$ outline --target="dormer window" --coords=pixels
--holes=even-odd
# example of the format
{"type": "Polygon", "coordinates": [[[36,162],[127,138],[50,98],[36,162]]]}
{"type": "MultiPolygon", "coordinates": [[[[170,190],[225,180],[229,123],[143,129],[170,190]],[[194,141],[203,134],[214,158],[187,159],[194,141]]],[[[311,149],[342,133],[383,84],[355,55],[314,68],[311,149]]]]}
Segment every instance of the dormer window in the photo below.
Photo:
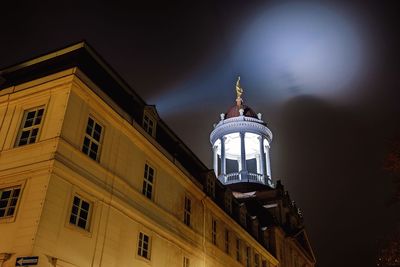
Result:
{"type": "Polygon", "coordinates": [[[206,190],[207,194],[213,198],[215,197],[215,180],[213,176],[209,175],[206,178],[206,190]]]}
{"type": "Polygon", "coordinates": [[[242,206],[240,208],[240,212],[239,216],[240,224],[242,224],[242,226],[246,227],[246,208],[243,203],[242,206]]]}
{"type": "Polygon", "coordinates": [[[232,213],[232,196],[230,191],[226,191],[225,193],[224,202],[225,211],[230,214],[232,213]]]}
{"type": "Polygon", "coordinates": [[[154,138],[156,135],[157,118],[158,116],[154,107],[152,106],[147,106],[144,111],[143,118],[142,126],[145,131],[154,138]]]}

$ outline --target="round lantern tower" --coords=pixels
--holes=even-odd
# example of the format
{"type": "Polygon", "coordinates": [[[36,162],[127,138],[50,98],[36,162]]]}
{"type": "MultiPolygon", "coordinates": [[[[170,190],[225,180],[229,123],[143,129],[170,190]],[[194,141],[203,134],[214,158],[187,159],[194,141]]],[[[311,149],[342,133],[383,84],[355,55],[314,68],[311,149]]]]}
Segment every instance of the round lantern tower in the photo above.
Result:
{"type": "Polygon", "coordinates": [[[271,178],[271,173],[269,153],[270,145],[272,138],[272,132],[267,128],[266,124],[261,118],[261,113],[256,114],[249,106],[243,104],[242,98],[243,90],[240,84],[240,78],[239,76],[236,85],[236,94],[237,92],[236,104],[229,109],[227,113],[222,113],[219,121],[215,126],[210,135],[210,140],[213,147],[213,162],[215,174],[222,183],[226,185],[231,185],[235,187],[254,188],[263,185],[273,186],[271,178]]]}

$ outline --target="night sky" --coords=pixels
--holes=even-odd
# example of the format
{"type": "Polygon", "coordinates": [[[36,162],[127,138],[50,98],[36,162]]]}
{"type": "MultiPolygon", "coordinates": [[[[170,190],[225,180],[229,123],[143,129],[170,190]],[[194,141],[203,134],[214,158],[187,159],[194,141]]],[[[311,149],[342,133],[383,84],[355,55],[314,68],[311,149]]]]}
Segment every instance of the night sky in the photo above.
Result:
{"type": "Polygon", "coordinates": [[[240,75],[244,91],[244,102],[263,115],[274,135],[271,152],[273,180],[280,179],[303,212],[308,233],[320,267],[334,267],[374,266],[380,241],[393,233],[400,219],[400,205],[388,205],[394,189],[391,179],[383,170],[383,161],[392,140],[400,139],[400,36],[397,10],[395,6],[381,1],[338,2],[232,1],[187,1],[180,3],[166,1],[163,5],[151,1],[147,4],[71,0],[63,3],[56,1],[8,1],[14,3],[2,4],[0,44],[0,68],[65,46],[84,39],[150,104],[156,104],[161,117],[211,169],[211,149],[209,138],[213,123],[235,102],[235,78],[240,75]]]}

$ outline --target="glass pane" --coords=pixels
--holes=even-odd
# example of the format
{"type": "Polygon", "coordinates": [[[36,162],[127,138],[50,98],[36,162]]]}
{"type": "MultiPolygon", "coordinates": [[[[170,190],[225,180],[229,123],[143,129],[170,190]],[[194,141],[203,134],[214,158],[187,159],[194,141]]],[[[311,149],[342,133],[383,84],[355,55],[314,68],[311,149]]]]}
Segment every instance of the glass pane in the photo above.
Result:
{"type": "Polygon", "coordinates": [[[102,129],[102,127],[98,124],[96,122],[95,127],[95,132],[96,132],[100,135],[101,135],[102,129]]]}
{"type": "Polygon", "coordinates": [[[41,117],[42,119],[41,115],[39,118],[38,116],[35,120],[34,125],[39,125],[41,121],[41,117]]]}
{"type": "Polygon", "coordinates": [[[41,109],[39,109],[37,113],[38,118],[40,115],[40,118],[43,114],[44,110],[43,108],[41,109]]]}
{"type": "Polygon", "coordinates": [[[90,210],[89,209],[89,203],[85,201],[82,200],[82,203],[81,208],[86,211],[90,210]]]}
{"type": "Polygon", "coordinates": [[[88,127],[89,125],[92,129],[94,124],[93,118],[92,120],[89,116],[88,121],[88,127]]]}
{"type": "Polygon", "coordinates": [[[4,217],[5,215],[5,210],[4,209],[0,209],[0,217],[4,217]]]}
{"type": "Polygon", "coordinates": [[[78,213],[79,208],[77,206],[73,205],[72,208],[71,213],[77,215],[78,213]]]}
{"type": "Polygon", "coordinates": [[[34,143],[35,143],[36,139],[36,136],[32,136],[29,140],[29,144],[34,143]]]}
{"type": "Polygon", "coordinates": [[[39,128],[36,128],[32,129],[31,137],[32,136],[37,136],[37,135],[39,128]]]}
{"type": "Polygon", "coordinates": [[[92,151],[89,152],[89,157],[93,159],[93,160],[97,160],[97,153],[96,153],[92,151]]]}
{"type": "Polygon", "coordinates": [[[10,206],[14,206],[15,207],[17,203],[18,198],[17,200],[17,198],[12,198],[10,202],[10,206]]]}
{"type": "Polygon", "coordinates": [[[80,202],[81,201],[79,197],[75,196],[73,202],[74,205],[79,206],[80,202]]]}
{"type": "Polygon", "coordinates": [[[86,154],[88,154],[88,150],[89,150],[87,146],[84,145],[82,148],[82,152],[86,154]]]}
{"type": "Polygon", "coordinates": [[[0,200],[0,208],[5,208],[7,206],[8,200],[0,200]]]}
{"type": "Polygon", "coordinates": [[[11,190],[5,190],[7,191],[3,191],[1,195],[0,199],[8,199],[9,198],[11,194],[11,190]]]}
{"type": "Polygon", "coordinates": [[[23,131],[21,135],[20,139],[27,139],[29,137],[30,131],[29,130],[27,131],[23,131]]]}
{"type": "Polygon", "coordinates": [[[93,136],[94,139],[99,142],[100,140],[100,134],[98,132],[94,131],[93,136]]]}
{"type": "Polygon", "coordinates": [[[89,147],[90,143],[90,139],[87,137],[85,137],[84,140],[84,145],[88,147],[89,147]]]}
{"type": "Polygon", "coordinates": [[[14,197],[18,197],[20,192],[20,189],[18,188],[16,189],[14,189],[13,194],[14,197]]]}
{"type": "Polygon", "coordinates": [[[78,221],[78,222],[77,226],[84,229],[86,228],[86,220],[80,218],[78,221]]]}
{"type": "Polygon", "coordinates": [[[145,181],[143,182],[142,193],[144,195],[146,195],[146,182],[145,181]]]}
{"type": "Polygon", "coordinates": [[[80,218],[85,219],[83,220],[87,220],[88,216],[88,212],[83,210],[81,210],[80,214],[80,218]]]}
{"type": "Polygon", "coordinates": [[[18,146],[22,146],[27,144],[27,139],[21,139],[19,143],[18,142],[18,146]]]}
{"type": "Polygon", "coordinates": [[[29,127],[33,125],[33,119],[27,119],[24,124],[24,128],[29,127]]]}
{"type": "Polygon", "coordinates": [[[9,208],[7,212],[7,216],[12,216],[14,213],[15,208],[14,207],[10,207],[12,208],[9,208]]]}
{"type": "Polygon", "coordinates": [[[30,120],[34,118],[35,116],[36,111],[37,110],[28,112],[26,119],[27,117],[27,120],[30,120]]]}
{"type": "Polygon", "coordinates": [[[92,153],[93,152],[97,154],[98,149],[98,145],[95,143],[92,143],[91,146],[92,153]]]}
{"type": "Polygon", "coordinates": [[[93,131],[92,125],[91,127],[88,123],[86,130],[86,133],[91,136],[92,134],[92,129],[93,131]]]}
{"type": "Polygon", "coordinates": [[[77,219],[76,215],[72,214],[71,213],[70,220],[71,225],[72,224],[76,224],[76,217],[77,219]]]}

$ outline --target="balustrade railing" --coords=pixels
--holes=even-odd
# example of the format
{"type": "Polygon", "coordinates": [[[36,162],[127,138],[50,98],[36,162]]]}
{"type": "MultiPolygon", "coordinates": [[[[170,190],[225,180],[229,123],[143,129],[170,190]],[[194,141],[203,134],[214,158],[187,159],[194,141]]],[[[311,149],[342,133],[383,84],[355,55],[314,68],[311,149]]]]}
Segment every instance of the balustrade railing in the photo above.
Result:
{"type": "Polygon", "coordinates": [[[239,182],[254,182],[264,184],[264,175],[258,173],[242,172],[234,172],[229,174],[221,175],[219,176],[219,180],[223,183],[225,184],[229,184],[239,182]]]}

